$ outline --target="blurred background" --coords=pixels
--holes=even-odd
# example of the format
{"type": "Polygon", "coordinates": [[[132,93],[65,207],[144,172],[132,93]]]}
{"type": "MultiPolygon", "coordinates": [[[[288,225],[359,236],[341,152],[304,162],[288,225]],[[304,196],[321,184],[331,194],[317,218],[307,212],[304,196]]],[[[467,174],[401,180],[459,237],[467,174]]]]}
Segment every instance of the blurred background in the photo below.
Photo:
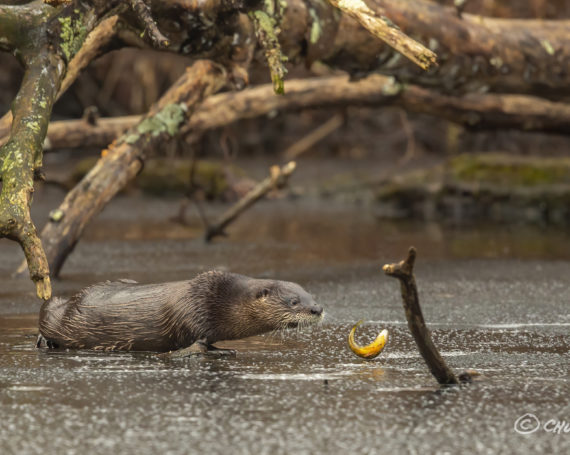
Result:
{"type": "MultiPolygon", "coordinates": [[[[340,108],[308,109],[297,112],[272,113],[262,117],[240,121],[218,129],[162,142],[145,164],[144,172],[126,190],[179,199],[182,215],[185,211],[188,194],[194,199],[228,202],[235,201],[266,176],[269,166],[285,162],[284,152],[330,120],[339,119],[338,126],[298,157],[298,167],[288,189],[269,196],[332,201],[359,205],[378,218],[425,220],[459,224],[490,221],[565,226],[570,220],[570,143],[568,136],[498,129],[475,132],[441,118],[407,112],[403,108],[346,106],[340,108]],[[190,177],[193,159],[199,160],[192,183],[190,177]]],[[[87,110],[94,111],[102,118],[144,114],[193,62],[190,58],[170,53],[135,49],[123,49],[106,54],[92,63],[54,106],[52,121],[81,118],[87,110]]],[[[500,18],[566,19],[570,17],[570,0],[468,0],[464,12],[500,18]]],[[[48,186],[60,187],[62,196],[75,185],[97,160],[103,147],[82,147],[72,149],[48,149],[43,157],[48,186]]],[[[0,52],[0,112],[7,112],[22,79],[22,69],[14,57],[0,52]]],[[[264,58],[255,58],[250,71],[250,86],[269,82],[269,75],[264,58]]],[[[315,64],[308,69],[303,64],[289,67],[288,80],[315,76],[315,64]]],[[[439,0],[440,4],[453,5],[453,0],[439,0]]]]}
{"type": "MultiPolygon", "coordinates": [[[[220,129],[165,142],[154,153],[155,158],[168,158],[167,163],[159,161],[158,167],[149,178],[140,178],[138,185],[155,194],[183,195],[188,185],[187,158],[192,157],[223,163],[222,180],[228,176],[228,162],[234,165],[231,175],[239,175],[240,179],[230,178],[230,192],[211,188],[215,183],[203,184],[207,198],[235,199],[266,174],[268,165],[283,161],[282,154],[289,147],[336,115],[341,116],[342,125],[302,155],[298,173],[298,193],[381,202],[387,197],[384,190],[386,179],[412,170],[430,168],[457,155],[467,153],[546,157],[565,157],[570,150],[570,142],[566,136],[500,130],[473,132],[442,119],[407,112],[397,107],[364,108],[351,106],[337,109],[314,109],[293,113],[281,113],[251,120],[244,120],[220,129]],[[161,185],[160,178],[166,174],[168,180],[161,185]]],[[[81,118],[86,109],[95,107],[102,118],[144,113],[177,79],[191,62],[187,57],[161,52],[122,49],[105,55],[92,63],[55,105],[52,120],[81,118]]],[[[516,1],[468,0],[465,8],[466,12],[496,17],[560,19],[570,17],[570,0],[520,0],[516,1]]],[[[48,181],[70,189],[93,163],[100,149],[83,148],[72,150],[51,150],[44,156],[48,181]]],[[[17,91],[23,71],[14,57],[0,53],[0,112],[6,112],[17,91]]],[[[270,82],[264,62],[252,65],[251,85],[270,82]]],[[[396,210],[392,208],[384,210],[384,215],[426,216],[427,210],[396,210]]],[[[311,71],[303,67],[291,67],[288,78],[311,77],[311,71]]],[[[400,207],[405,196],[398,195],[395,204],[400,207]]],[[[553,183],[567,182],[564,176],[553,183]]],[[[452,0],[438,1],[452,6],[452,0]]],[[[515,218],[529,218],[523,214],[515,218]]],[[[549,218],[562,219],[564,215],[549,218]]]]}

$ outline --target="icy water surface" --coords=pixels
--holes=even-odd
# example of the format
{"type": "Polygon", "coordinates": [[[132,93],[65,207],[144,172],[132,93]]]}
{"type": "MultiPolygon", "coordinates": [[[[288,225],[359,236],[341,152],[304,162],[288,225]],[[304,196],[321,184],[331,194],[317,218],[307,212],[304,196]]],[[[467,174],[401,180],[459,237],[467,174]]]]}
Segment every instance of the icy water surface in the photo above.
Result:
{"type": "Polygon", "coordinates": [[[566,233],[528,229],[460,230],[429,226],[385,224],[350,208],[313,210],[284,203],[259,206],[251,217],[236,224],[230,238],[207,247],[195,239],[198,228],[181,228],[156,219],[175,211],[175,204],[119,201],[99,218],[62,272],[62,281],[55,284],[56,294],[67,295],[97,280],[126,277],[145,282],[185,279],[206,268],[219,267],[247,274],[293,280],[305,286],[328,311],[324,325],[302,332],[293,332],[224,343],[239,350],[236,359],[163,361],[148,353],[107,353],[35,350],[37,304],[28,281],[11,279],[9,275],[22,256],[10,242],[0,241],[0,454],[111,453],[232,453],[314,453],[568,453],[570,449],[570,297],[570,266],[566,233]],[[396,280],[381,275],[381,264],[401,259],[412,242],[419,250],[416,276],[425,316],[445,359],[458,372],[468,368],[481,372],[480,380],[460,389],[440,390],[419,356],[406,325],[396,280]],[[353,323],[362,318],[369,322],[356,334],[361,343],[369,342],[383,328],[390,330],[390,340],[384,352],[372,362],[358,359],[349,350],[345,340],[353,323]],[[127,205],[134,219],[122,219],[127,205]],[[262,223],[271,218],[270,228],[262,223]]]}

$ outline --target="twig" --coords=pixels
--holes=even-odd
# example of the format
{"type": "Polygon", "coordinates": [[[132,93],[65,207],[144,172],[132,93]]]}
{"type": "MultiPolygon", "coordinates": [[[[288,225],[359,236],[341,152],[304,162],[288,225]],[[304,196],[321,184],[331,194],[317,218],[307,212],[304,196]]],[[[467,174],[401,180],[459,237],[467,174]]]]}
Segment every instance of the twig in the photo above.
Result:
{"type": "Polygon", "coordinates": [[[433,375],[441,385],[450,385],[459,384],[460,381],[450,368],[446,364],[433,342],[429,330],[426,326],[419,302],[418,293],[413,273],[413,269],[416,256],[416,251],[414,247],[410,247],[406,259],[398,263],[384,265],[383,271],[388,275],[400,280],[402,299],[409,328],[414,338],[417,346],[428,367],[433,375]]]}
{"type": "Polygon", "coordinates": [[[341,126],[344,121],[343,115],[339,114],[336,114],[327,121],[292,145],[283,154],[285,159],[289,160],[297,158],[300,155],[304,153],[313,147],[341,126]]]}
{"type": "Polygon", "coordinates": [[[169,47],[170,43],[169,39],[161,33],[151,14],[150,7],[146,4],[144,0],[130,0],[129,2],[132,10],[143,25],[151,40],[154,46],[161,48],[169,47]]]}
{"type": "Polygon", "coordinates": [[[296,167],[296,163],[293,160],[282,167],[276,166],[271,167],[270,172],[270,176],[266,178],[229,209],[218,219],[216,223],[208,227],[205,234],[205,238],[206,242],[210,242],[215,236],[225,235],[225,228],[248,208],[274,188],[284,186],[290,176],[294,171],[296,167]]]}
{"type": "Polygon", "coordinates": [[[287,70],[284,64],[287,60],[287,57],[283,55],[280,44],[277,37],[277,25],[275,19],[266,12],[261,10],[258,10],[250,13],[250,17],[253,22],[257,39],[261,46],[263,47],[265,56],[269,66],[275,94],[284,94],[284,78],[287,73],[287,70]]]}
{"type": "Polygon", "coordinates": [[[385,16],[382,8],[375,4],[375,10],[371,9],[363,0],[329,0],[330,3],[355,19],[363,26],[374,35],[405,56],[417,65],[426,70],[433,66],[437,65],[437,58],[436,54],[405,34],[393,23],[385,16]]]}

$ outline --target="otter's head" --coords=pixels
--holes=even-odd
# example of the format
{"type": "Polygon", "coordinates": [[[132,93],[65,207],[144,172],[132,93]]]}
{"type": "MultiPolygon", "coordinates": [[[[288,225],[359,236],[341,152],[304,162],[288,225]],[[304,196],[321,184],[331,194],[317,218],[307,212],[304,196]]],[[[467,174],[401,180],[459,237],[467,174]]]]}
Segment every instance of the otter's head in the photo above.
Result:
{"type": "Polygon", "coordinates": [[[258,307],[265,316],[273,322],[273,329],[290,328],[306,326],[320,322],[324,317],[324,309],[316,303],[311,295],[296,283],[282,281],[260,280],[255,290],[255,299],[258,307]]]}
{"type": "Polygon", "coordinates": [[[210,281],[215,284],[211,291],[215,298],[215,304],[210,303],[208,309],[211,319],[211,329],[207,337],[209,341],[237,339],[283,329],[308,326],[320,322],[324,316],[323,308],[316,303],[310,294],[297,284],[290,282],[250,278],[242,275],[224,273],[210,274],[210,281]]]}

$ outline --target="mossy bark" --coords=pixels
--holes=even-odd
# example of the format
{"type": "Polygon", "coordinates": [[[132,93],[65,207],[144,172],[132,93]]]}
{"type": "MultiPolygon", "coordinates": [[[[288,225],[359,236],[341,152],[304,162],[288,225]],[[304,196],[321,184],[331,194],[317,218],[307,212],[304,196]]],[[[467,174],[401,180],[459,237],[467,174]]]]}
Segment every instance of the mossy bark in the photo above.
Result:
{"type": "Polygon", "coordinates": [[[30,215],[30,209],[34,187],[34,175],[42,167],[43,147],[53,104],[59,91],[62,79],[65,75],[66,63],[81,48],[86,32],[96,24],[96,16],[94,10],[82,15],[80,8],[46,6],[43,2],[34,2],[22,6],[2,7],[0,11],[2,30],[0,34],[1,40],[11,46],[26,68],[25,74],[19,91],[12,105],[10,138],[0,149],[0,176],[2,180],[2,190],[0,194],[0,236],[15,240],[20,244],[25,254],[31,279],[35,282],[38,297],[45,300],[51,298],[51,289],[49,267],[45,253],[30,215]]]}
{"type": "Polygon", "coordinates": [[[24,77],[20,90],[13,104],[13,119],[10,140],[0,149],[2,188],[0,195],[0,235],[18,241],[23,248],[29,267],[30,277],[36,284],[38,297],[48,299],[51,294],[48,264],[40,241],[30,215],[30,209],[34,187],[34,171],[42,167],[43,141],[47,131],[52,105],[59,89],[63,66],[58,57],[46,51],[29,59],[29,65],[24,77]]]}
{"type": "Polygon", "coordinates": [[[197,61],[149,111],[147,115],[104,151],[99,161],[74,189],[70,191],[63,202],[57,210],[61,215],[57,220],[50,220],[42,232],[42,240],[44,244],[52,275],[57,276],[66,258],[75,246],[88,222],[133,178],[140,172],[145,156],[145,150],[178,133],[180,126],[188,120],[197,105],[206,97],[222,88],[227,82],[227,74],[221,67],[209,61],[197,61]],[[174,115],[165,115],[165,111],[172,112],[172,106],[178,106],[174,115]]]}

